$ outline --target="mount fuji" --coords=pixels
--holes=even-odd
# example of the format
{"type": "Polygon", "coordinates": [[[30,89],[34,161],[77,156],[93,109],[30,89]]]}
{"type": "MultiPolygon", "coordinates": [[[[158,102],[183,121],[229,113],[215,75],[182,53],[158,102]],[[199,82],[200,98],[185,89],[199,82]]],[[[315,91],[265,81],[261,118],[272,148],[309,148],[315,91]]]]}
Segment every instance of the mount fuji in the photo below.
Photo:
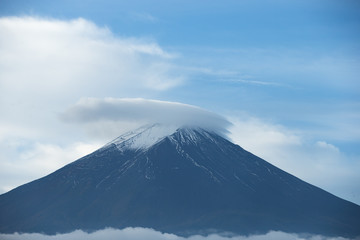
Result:
{"type": "Polygon", "coordinates": [[[27,232],[39,232],[49,234],[69,232],[78,229],[90,232],[108,227],[116,228],[137,227],[144,227],[184,236],[196,234],[205,235],[211,233],[255,234],[268,232],[272,230],[293,233],[320,234],[326,236],[356,237],[360,235],[360,206],[339,198],[319,188],[305,182],[283,171],[231,142],[217,132],[197,127],[186,127],[178,128],[155,124],[141,128],[123,135],[94,152],[75,161],[44,177],[16,188],[0,196],[0,233],[27,232]]]}

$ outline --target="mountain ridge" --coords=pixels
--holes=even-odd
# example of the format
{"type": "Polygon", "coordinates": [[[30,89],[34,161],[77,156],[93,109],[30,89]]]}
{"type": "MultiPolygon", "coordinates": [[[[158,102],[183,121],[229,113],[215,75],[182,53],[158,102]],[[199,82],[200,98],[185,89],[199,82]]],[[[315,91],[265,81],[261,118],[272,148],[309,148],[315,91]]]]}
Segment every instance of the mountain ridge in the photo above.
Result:
{"type": "Polygon", "coordinates": [[[287,173],[250,153],[214,132],[199,128],[187,128],[176,129],[172,134],[153,138],[151,145],[131,144],[139,137],[139,133],[118,138],[96,151],[64,167],[45,177],[24,185],[0,196],[0,232],[12,232],[16,231],[31,232],[43,232],[51,234],[79,229],[91,231],[108,227],[120,228],[131,227],[147,227],[184,236],[209,233],[214,231],[244,234],[264,233],[273,230],[298,233],[311,233],[332,236],[354,237],[360,235],[360,206],[341,199],[323,190],[305,182],[287,173]]]}

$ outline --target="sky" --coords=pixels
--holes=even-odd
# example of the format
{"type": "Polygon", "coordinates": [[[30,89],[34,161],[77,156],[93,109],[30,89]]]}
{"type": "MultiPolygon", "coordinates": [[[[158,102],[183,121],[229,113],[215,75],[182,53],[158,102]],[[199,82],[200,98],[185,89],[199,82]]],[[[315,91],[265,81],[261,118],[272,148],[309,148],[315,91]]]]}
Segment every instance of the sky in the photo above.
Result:
{"type": "Polygon", "coordinates": [[[353,0],[297,0],[177,1],[53,0],[0,0],[0,194],[20,185],[43,176],[95,150],[123,133],[144,123],[161,119],[168,121],[193,119],[201,124],[213,123],[226,129],[229,139],[278,167],[306,181],[347,200],[360,204],[360,2],[353,0]]]}

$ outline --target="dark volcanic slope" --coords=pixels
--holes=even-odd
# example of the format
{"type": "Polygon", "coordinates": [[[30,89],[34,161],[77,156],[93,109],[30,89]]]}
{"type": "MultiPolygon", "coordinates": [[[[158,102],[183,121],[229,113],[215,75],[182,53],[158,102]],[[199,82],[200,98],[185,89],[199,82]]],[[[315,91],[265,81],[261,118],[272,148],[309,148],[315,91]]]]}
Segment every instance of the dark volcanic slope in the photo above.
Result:
{"type": "Polygon", "coordinates": [[[213,230],[228,231],[241,234],[262,233],[271,230],[279,230],[287,232],[301,232],[352,237],[360,235],[360,207],[354,204],[336,197],[285,172],[215,134],[199,129],[179,129],[173,134],[165,138],[148,148],[134,149],[122,146],[111,144],[58,170],[50,175],[17,188],[0,196],[0,232],[43,232],[51,234],[58,232],[68,232],[76,229],[93,230],[109,227],[122,228],[130,226],[148,227],[163,231],[184,235],[209,232],[213,230]]]}

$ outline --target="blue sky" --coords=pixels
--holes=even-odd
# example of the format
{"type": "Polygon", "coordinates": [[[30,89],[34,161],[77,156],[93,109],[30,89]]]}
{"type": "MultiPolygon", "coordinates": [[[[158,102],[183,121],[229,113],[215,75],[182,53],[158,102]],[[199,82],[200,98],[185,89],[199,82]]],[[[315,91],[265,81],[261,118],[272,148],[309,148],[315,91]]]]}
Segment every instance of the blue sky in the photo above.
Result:
{"type": "Polygon", "coordinates": [[[349,200],[360,203],[359,177],[360,165],[360,2],[347,0],[289,1],[276,0],[267,1],[94,1],[66,0],[62,1],[0,0],[1,33],[0,49],[3,54],[0,58],[0,108],[3,114],[0,118],[1,133],[0,144],[5,151],[0,156],[3,172],[3,179],[14,179],[1,187],[2,192],[52,171],[116,136],[100,133],[102,124],[97,131],[61,122],[57,116],[82,98],[142,98],[179,102],[198,106],[224,116],[233,121],[232,139],[247,149],[297,176],[349,200]],[[18,166],[34,162],[43,167],[44,171],[30,173],[18,166]],[[125,53],[128,48],[137,49],[134,53],[125,53]],[[49,158],[55,158],[50,164],[49,158]]]}

